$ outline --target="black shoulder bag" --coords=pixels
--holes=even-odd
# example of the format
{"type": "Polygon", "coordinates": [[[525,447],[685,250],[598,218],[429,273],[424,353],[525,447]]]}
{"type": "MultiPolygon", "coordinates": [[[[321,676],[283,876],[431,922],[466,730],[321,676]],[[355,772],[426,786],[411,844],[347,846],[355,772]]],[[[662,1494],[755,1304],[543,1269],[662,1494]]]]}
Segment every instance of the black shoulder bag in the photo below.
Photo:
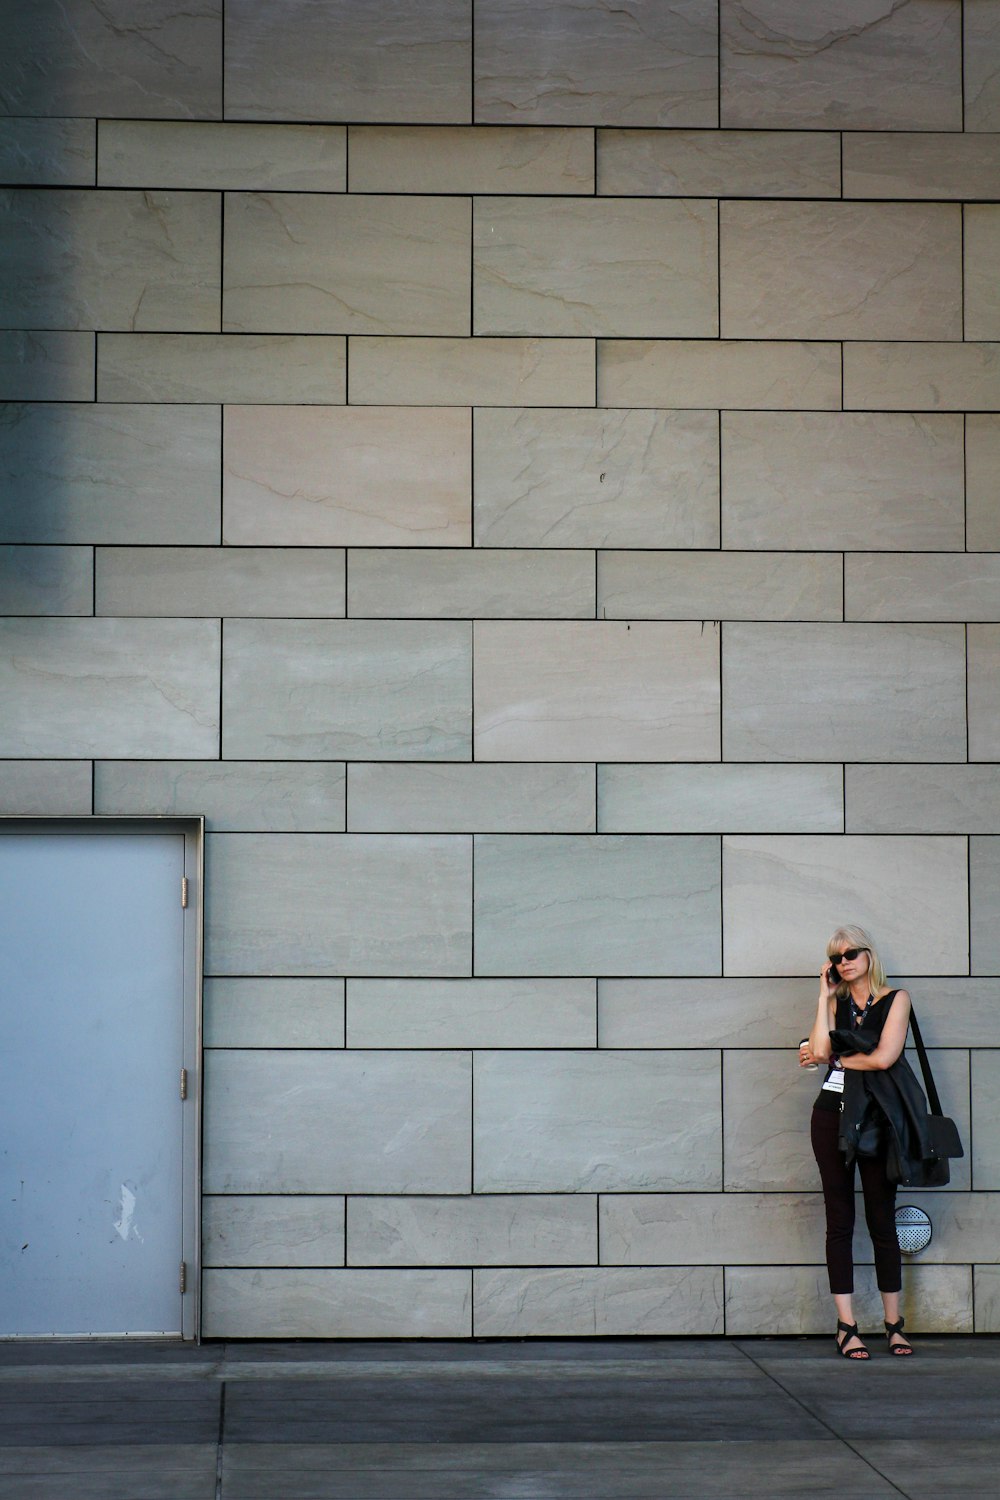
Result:
{"type": "Polygon", "coordinates": [[[915,1013],[911,1005],[910,1024],[918,1055],[929,1107],[926,1123],[927,1134],[931,1150],[930,1163],[940,1163],[944,1175],[927,1185],[943,1185],[948,1182],[950,1174],[947,1165],[948,1158],[960,1158],[964,1156],[964,1151],[955,1122],[949,1117],[943,1116],[939,1097],[915,1013]]]}

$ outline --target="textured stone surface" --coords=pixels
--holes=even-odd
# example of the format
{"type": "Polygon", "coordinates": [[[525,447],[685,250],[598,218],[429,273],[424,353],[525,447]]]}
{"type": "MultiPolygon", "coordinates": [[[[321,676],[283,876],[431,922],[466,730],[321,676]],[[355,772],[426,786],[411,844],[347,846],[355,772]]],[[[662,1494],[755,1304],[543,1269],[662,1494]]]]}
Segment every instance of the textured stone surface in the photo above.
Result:
{"type": "Polygon", "coordinates": [[[842,772],[839,766],[731,765],[612,765],[599,765],[597,785],[598,828],[600,832],[780,832],[840,832],[843,826],[842,772]]]}
{"type": "Polygon", "coordinates": [[[845,559],[845,618],[861,620],[995,621],[1000,618],[1000,556],[989,554],[855,554],[845,559]]]}
{"type": "Polygon", "coordinates": [[[213,1048],[337,1048],[345,1046],[345,983],[343,979],[242,979],[216,978],[205,981],[204,1008],[204,1045],[213,1048]]]}
{"type": "Polygon", "coordinates": [[[345,401],[346,353],[344,339],[337,336],[221,334],[106,334],[98,335],[97,366],[97,394],[100,401],[283,403],[335,404],[345,401]]]}
{"type": "Polygon", "coordinates": [[[476,412],[474,432],[475,543],[481,546],[568,546],[705,547],[719,544],[719,481],[718,422],[714,414],[635,411],[619,413],[514,409],[476,412]]]}
{"type": "Polygon", "coordinates": [[[720,207],[721,334],[725,338],[961,339],[961,208],[950,204],[770,203],[725,201],[720,207]]]}
{"type": "Polygon", "coordinates": [[[351,617],[498,618],[593,618],[595,614],[595,573],[592,555],[581,550],[479,549],[460,548],[395,550],[355,548],[351,550],[347,612],[351,617]]]}
{"type": "Polygon", "coordinates": [[[8,184],[65,186],[91,184],[95,181],[96,159],[96,135],[94,122],[85,119],[22,118],[0,120],[0,180],[8,184]]]}
{"type": "Polygon", "coordinates": [[[21,815],[90,814],[92,807],[92,773],[90,761],[28,760],[8,759],[0,762],[0,813],[21,815]]]}
{"type": "Polygon", "coordinates": [[[1000,1332],[1000,1268],[992,1265],[984,1266],[976,1265],[974,1269],[975,1323],[976,1332],[1000,1332]]]}
{"type": "Polygon", "coordinates": [[[210,1267],[337,1266],[344,1264],[344,1198],[333,1196],[204,1196],[202,1224],[204,1266],[210,1267]]]}
{"type": "Polygon", "coordinates": [[[723,1284],[721,1267],[689,1267],[672,1270],[619,1268],[526,1271],[508,1270],[481,1270],[473,1273],[475,1306],[474,1330],[477,1337],[519,1337],[530,1331],[539,1336],[665,1335],[679,1332],[713,1334],[723,1332],[723,1284]]]}
{"type": "Polygon", "coordinates": [[[814,979],[769,978],[765,979],[648,979],[610,978],[598,980],[598,1026],[600,1046],[620,1048],[668,1048],[682,1034],[688,1047],[796,1047],[803,1030],[808,1031],[815,1010],[814,979]]]}
{"type": "Polygon", "coordinates": [[[283,974],[293,975],[358,974],[468,975],[471,967],[470,895],[471,887],[471,840],[461,837],[306,834],[219,834],[209,839],[206,914],[206,973],[226,975],[283,974]]]}
{"type": "Polygon", "coordinates": [[[850,342],[844,344],[844,406],[849,409],[925,411],[952,410],[991,411],[1000,406],[1000,343],[965,344],[924,342],[904,343],[850,342]]]}
{"type": "Polygon", "coordinates": [[[851,198],[908,199],[985,199],[1000,197],[1000,137],[994,135],[913,133],[900,132],[871,134],[853,132],[844,134],[844,195],[851,198]]]}
{"type": "Polygon", "coordinates": [[[591,765],[507,763],[407,764],[357,762],[349,767],[349,829],[353,831],[446,832],[593,832],[595,828],[595,773],[591,765]]]}
{"type": "Polygon", "coordinates": [[[207,1054],[205,1072],[205,1186],[207,1192],[392,1192],[468,1192],[470,1061],[468,1054],[327,1051],[223,1050],[207,1054]]]}
{"type": "Polygon", "coordinates": [[[486,197],[474,200],[473,332],[477,334],[515,334],[635,336],[712,336],[718,333],[716,205],[692,199],[683,201],[486,197]]]}
{"type": "Polygon", "coordinates": [[[1000,551],[1000,508],[996,504],[995,499],[1000,480],[1000,415],[970,415],[966,416],[966,527],[967,545],[970,550],[1000,551]]]}
{"type": "Polygon", "coordinates": [[[471,526],[469,413],[460,411],[379,407],[368,409],[231,407],[225,413],[224,540],[230,543],[270,543],[278,545],[457,545],[469,543],[471,526]]]}
{"type": "Polygon", "coordinates": [[[477,1052],[474,1061],[474,1191],[603,1192],[721,1188],[720,1058],[715,1051],[602,1052],[477,1052]]]}
{"type": "Polygon", "coordinates": [[[715,837],[501,835],[476,838],[475,891],[475,971],[479,974],[574,974],[719,973],[719,843],[715,837]]]}
{"type": "Polygon", "coordinates": [[[889,971],[929,975],[968,973],[968,901],[966,839],[958,837],[882,836],[871,837],[777,836],[733,836],[723,839],[723,898],[726,927],[725,962],[729,974],[819,973],[828,934],[840,922],[858,923],[877,936],[879,951],[889,971]]]}
{"type": "Polygon", "coordinates": [[[219,625],[212,621],[156,621],[72,619],[9,619],[0,621],[0,696],[6,705],[0,729],[0,755],[18,757],[157,756],[165,753],[193,759],[219,753],[219,625]]]}
{"type": "Polygon", "coordinates": [[[598,343],[598,404],[605,407],[730,408],[838,409],[841,404],[840,346],[830,343],[718,340],[606,340],[598,343]]]}
{"type": "Polygon", "coordinates": [[[716,8],[711,0],[686,0],[668,7],[649,7],[632,0],[620,5],[609,0],[557,0],[542,9],[527,0],[481,0],[476,10],[474,107],[476,121],[635,125],[716,125],[718,92],[716,8]]]}
{"type": "Polygon", "coordinates": [[[584,1047],[596,1045],[596,980],[586,979],[462,979],[434,980],[396,979],[349,980],[347,1042],[350,1047],[407,1048],[446,1047],[584,1047]]]}
{"type": "Polygon", "coordinates": [[[595,354],[593,341],[585,339],[501,338],[402,338],[355,335],[350,340],[351,380],[350,399],[352,404],[494,406],[581,406],[593,402],[595,354]]]}
{"type": "Polygon", "coordinates": [[[11,404],[0,408],[0,464],[10,491],[2,520],[2,541],[61,542],[213,543],[219,539],[219,413],[186,406],[167,409],[136,405],[109,408],[81,405],[11,404]]]}
{"type": "Polygon", "coordinates": [[[726,759],[885,761],[953,761],[966,759],[964,630],[959,625],[847,624],[770,624],[737,622],[723,626],[723,752],[726,759]],[[871,723],[870,712],[877,708],[877,724],[871,723]]]}
{"type": "Polygon", "coordinates": [[[205,815],[207,829],[214,831],[342,831],[344,827],[345,778],[343,766],[332,762],[231,761],[99,761],[94,768],[95,811],[107,814],[135,814],[148,813],[205,815]]]}
{"type": "Polygon", "coordinates": [[[995,761],[1000,758],[1000,624],[973,624],[967,628],[968,650],[968,696],[969,760],[995,761]]]}
{"type": "Polygon", "coordinates": [[[476,622],[474,670],[474,751],[477,759],[594,760],[676,760],[716,758],[719,745],[719,640],[717,627],[689,622],[641,622],[635,625],[597,620],[582,622],[476,622]]]}
{"type": "Polygon", "coordinates": [[[203,1278],[203,1334],[209,1338],[240,1337],[249,1326],[261,1338],[467,1338],[471,1332],[470,1272],[463,1270],[302,1269],[208,1269],[203,1278]]]}
{"type": "Polygon", "coordinates": [[[721,0],[721,76],[720,122],[725,126],[793,127],[886,130],[958,130],[962,128],[961,5],[937,0],[869,0],[860,6],[825,3],[804,7],[795,0],[721,0]]]}
{"type": "Polygon", "coordinates": [[[925,833],[1000,833],[1000,778],[994,765],[862,766],[845,767],[847,831],[868,833],[905,831],[925,833]]]}
{"type": "Polygon", "coordinates": [[[838,136],[832,132],[692,130],[607,130],[598,131],[597,192],[608,195],[776,197],[818,198],[840,196],[840,148],[838,136]]]}
{"type": "Polygon", "coordinates": [[[6,326],[41,329],[214,330],[219,322],[220,197],[211,193],[12,188],[0,191],[0,211],[7,225],[0,255],[0,320],[6,326]]]}
{"type": "Polygon", "coordinates": [[[346,132],[345,127],[157,121],[103,120],[98,126],[98,182],[100,186],[270,190],[343,192],[346,186],[346,132]]]}
{"type": "Polygon", "coordinates": [[[226,116],[237,119],[331,119],[422,122],[468,121],[470,114],[470,9],[465,0],[389,0],[379,6],[376,44],[371,13],[344,0],[287,0],[278,10],[254,0],[226,0],[226,116]]]}
{"type": "MultiPolygon", "coordinates": [[[[971,935],[971,974],[1000,974],[1000,862],[1000,838],[976,836],[969,840],[970,923],[971,935]]],[[[991,1176],[989,1183],[977,1181],[977,1186],[993,1186],[1000,1177],[991,1176]]],[[[985,1154],[980,1159],[985,1164],[985,1154]]]]}
{"type": "Polygon", "coordinates": [[[534,127],[472,126],[434,127],[357,125],[349,129],[352,192],[429,193],[591,193],[594,188],[594,134],[592,129],[534,127]]]}
{"type": "Polygon", "coordinates": [[[224,652],[224,754],[232,758],[444,760],[469,757],[471,705],[471,627],[467,622],[329,621],[233,621],[226,623],[224,652]]]}
{"type": "Polygon", "coordinates": [[[997,286],[996,265],[1000,250],[1000,204],[966,204],[964,211],[964,268],[965,310],[964,337],[971,340],[987,340],[1000,338],[1000,291],[997,286]]]}
{"type": "Polygon", "coordinates": [[[220,115],[220,71],[222,56],[222,8],[217,0],[200,0],[195,7],[177,0],[114,0],[101,6],[80,0],[42,10],[31,0],[12,0],[5,10],[9,42],[0,65],[0,93],[7,113],[28,115],[190,117],[214,118],[220,115]]]}
{"type": "Polygon", "coordinates": [[[93,549],[85,546],[61,546],[45,547],[0,545],[0,615],[89,615],[93,613],[93,549]]]}
{"type": "Polygon", "coordinates": [[[224,547],[100,547],[96,553],[95,612],[100,615],[203,616],[342,616],[345,612],[343,549],[224,547]]]}
{"type": "MultiPolygon", "coordinates": [[[[723,1194],[619,1194],[603,1196],[600,1201],[601,1262],[605,1265],[702,1265],[722,1262],[759,1265],[815,1264],[825,1228],[822,1198],[818,1192],[771,1192],[765,1193],[731,1192],[723,1194]]],[[[859,1260],[865,1259],[863,1247],[859,1245],[859,1260]]]]}
{"type": "Polygon", "coordinates": [[[963,0],[964,49],[965,128],[969,131],[1000,131],[1000,16],[991,0],[963,0]]]}
{"type": "Polygon", "coordinates": [[[469,204],[461,198],[263,193],[229,193],[226,198],[223,327],[230,331],[259,332],[430,334],[467,334],[469,330],[469,204]]]}
{"type": "Polygon", "coordinates": [[[587,1265],[597,1262],[597,1199],[590,1195],[510,1195],[424,1198],[351,1197],[347,1208],[347,1263],[354,1266],[587,1265]]]}
{"type": "Polygon", "coordinates": [[[94,394],[94,334],[79,332],[0,330],[0,401],[92,401],[94,394]]]}
{"type": "MultiPolygon", "coordinates": [[[[812,1267],[729,1267],[726,1276],[726,1331],[729,1336],[779,1336],[783,1334],[829,1334],[832,1340],[836,1317],[831,1301],[825,1264],[812,1267]]],[[[900,1307],[909,1331],[954,1333],[973,1331],[971,1269],[970,1265],[938,1266],[906,1264],[903,1269],[903,1284],[900,1307]]],[[[880,1329],[885,1314],[875,1281],[874,1267],[858,1268],[855,1279],[856,1299],[854,1308],[862,1328],[880,1329]]],[[[872,1339],[873,1359],[878,1357],[878,1346],[872,1339]]],[[[820,1245],[816,1261],[823,1259],[820,1245]]]]}
{"type": "Polygon", "coordinates": [[[608,551],[598,553],[598,618],[699,620],[754,619],[760,620],[815,619],[837,620],[842,618],[842,576],[838,564],[823,553],[608,551]]]}

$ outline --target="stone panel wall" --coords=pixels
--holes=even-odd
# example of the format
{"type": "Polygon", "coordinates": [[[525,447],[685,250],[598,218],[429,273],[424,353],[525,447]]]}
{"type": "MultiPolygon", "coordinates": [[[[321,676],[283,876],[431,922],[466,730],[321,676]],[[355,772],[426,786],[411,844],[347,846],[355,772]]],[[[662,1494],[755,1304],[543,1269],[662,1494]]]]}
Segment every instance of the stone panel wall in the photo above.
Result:
{"type": "MultiPolygon", "coordinates": [[[[826,1331],[821,1207],[806,1132],[814,1080],[795,1065],[827,933],[844,920],[870,925],[922,1014],[946,1101],[970,1148],[947,1191],[912,1195],[935,1219],[933,1245],[907,1272],[905,1307],[914,1328],[1000,1331],[996,1048],[1000,959],[1000,27],[987,0],[850,0],[833,9],[792,0],[204,0],[12,1],[0,69],[0,463],[2,467],[0,808],[13,813],[206,813],[205,1335],[424,1336],[826,1331]]],[[[860,1234],[862,1315],[876,1317],[871,1264],[860,1234]]]]}

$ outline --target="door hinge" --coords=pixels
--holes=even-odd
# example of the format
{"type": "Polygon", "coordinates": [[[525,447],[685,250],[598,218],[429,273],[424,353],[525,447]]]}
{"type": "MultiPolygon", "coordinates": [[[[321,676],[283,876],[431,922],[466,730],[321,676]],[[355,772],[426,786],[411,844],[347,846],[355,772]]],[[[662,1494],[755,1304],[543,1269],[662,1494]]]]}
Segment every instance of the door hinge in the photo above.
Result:
{"type": "Polygon", "coordinates": [[[188,877],[184,876],[181,882],[181,902],[182,908],[187,908],[188,904],[189,882],[188,877]]]}
{"type": "Polygon", "coordinates": [[[182,1261],[180,1264],[179,1289],[182,1294],[186,1293],[187,1287],[187,1269],[186,1262],[182,1261]]]}
{"type": "Polygon", "coordinates": [[[188,1096],[188,1071],[185,1067],[180,1070],[180,1099],[185,1100],[188,1096]]]}

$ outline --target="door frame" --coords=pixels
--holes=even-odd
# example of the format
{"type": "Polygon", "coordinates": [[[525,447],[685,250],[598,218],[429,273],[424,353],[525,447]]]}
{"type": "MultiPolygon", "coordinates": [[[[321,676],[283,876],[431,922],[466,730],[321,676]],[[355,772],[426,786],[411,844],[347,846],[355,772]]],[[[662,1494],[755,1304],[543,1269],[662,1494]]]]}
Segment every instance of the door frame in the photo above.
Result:
{"type": "MultiPolygon", "coordinates": [[[[178,1263],[178,1288],[181,1299],[181,1340],[201,1342],[201,1215],[202,1181],[204,882],[205,820],[204,815],[114,814],[73,815],[4,814],[0,816],[0,830],[16,827],[19,831],[72,829],[85,830],[139,829],[180,834],[184,839],[183,870],[187,885],[187,903],[182,912],[183,971],[182,1018],[182,1066],[187,1072],[187,1094],[182,1116],[182,1149],[181,1258],[186,1271],[184,1291],[180,1291],[182,1265],[178,1263]]],[[[81,1335],[53,1336],[80,1339],[81,1335]]]]}

